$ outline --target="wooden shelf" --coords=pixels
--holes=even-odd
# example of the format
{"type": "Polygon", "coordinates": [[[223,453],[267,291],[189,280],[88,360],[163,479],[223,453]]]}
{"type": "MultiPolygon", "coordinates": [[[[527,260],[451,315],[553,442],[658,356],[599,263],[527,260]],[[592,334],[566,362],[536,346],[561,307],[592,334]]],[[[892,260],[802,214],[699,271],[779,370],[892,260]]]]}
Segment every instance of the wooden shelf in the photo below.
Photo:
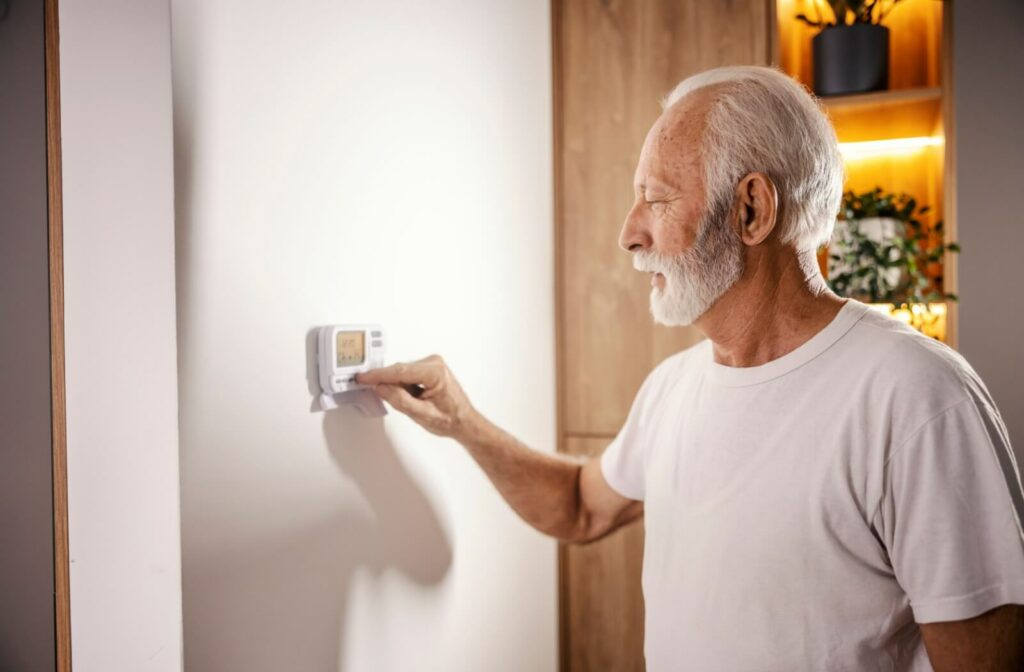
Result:
{"type": "Polygon", "coordinates": [[[858,142],[927,136],[942,135],[942,89],[926,88],[889,91],[821,99],[835,127],[840,142],[858,142]]]}
{"type": "Polygon", "coordinates": [[[818,98],[829,111],[850,110],[869,107],[873,109],[923,102],[929,102],[940,103],[942,98],[942,87],[921,87],[915,88],[882,91],[860,94],[826,97],[818,98]]]}

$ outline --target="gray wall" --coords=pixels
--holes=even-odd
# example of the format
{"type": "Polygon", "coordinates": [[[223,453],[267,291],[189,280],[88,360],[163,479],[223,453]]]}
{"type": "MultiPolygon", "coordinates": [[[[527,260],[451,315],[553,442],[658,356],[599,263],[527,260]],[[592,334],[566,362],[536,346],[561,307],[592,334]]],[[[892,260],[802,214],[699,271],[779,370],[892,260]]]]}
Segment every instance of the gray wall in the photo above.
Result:
{"type": "Polygon", "coordinates": [[[1021,298],[1021,256],[1024,252],[1024,217],[1020,196],[1024,178],[1024,4],[1017,0],[973,0],[955,4],[953,21],[958,239],[964,249],[959,258],[960,328],[959,349],[982,376],[1002,413],[1020,462],[1024,455],[1024,338],[1024,302],[1021,298]]]}
{"type": "MultiPolygon", "coordinates": [[[[41,670],[54,668],[52,509],[49,365],[48,264],[46,184],[43,1],[39,0],[11,0],[7,18],[0,23],[0,670],[41,670]]],[[[0,2],[0,16],[6,3],[0,2]]]]}

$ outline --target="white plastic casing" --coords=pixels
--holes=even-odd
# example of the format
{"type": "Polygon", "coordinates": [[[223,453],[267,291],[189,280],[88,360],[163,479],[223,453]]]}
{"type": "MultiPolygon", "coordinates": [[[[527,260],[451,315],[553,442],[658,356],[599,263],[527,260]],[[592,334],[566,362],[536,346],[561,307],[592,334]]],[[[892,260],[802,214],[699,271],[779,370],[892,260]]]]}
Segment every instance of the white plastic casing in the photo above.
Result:
{"type": "Polygon", "coordinates": [[[368,388],[355,382],[355,374],[384,366],[386,345],[385,333],[381,325],[369,324],[344,324],[319,327],[317,337],[317,356],[320,386],[324,394],[336,394],[347,391],[368,388]],[[364,354],[363,363],[347,366],[337,366],[337,332],[358,332],[363,331],[364,354]]]}

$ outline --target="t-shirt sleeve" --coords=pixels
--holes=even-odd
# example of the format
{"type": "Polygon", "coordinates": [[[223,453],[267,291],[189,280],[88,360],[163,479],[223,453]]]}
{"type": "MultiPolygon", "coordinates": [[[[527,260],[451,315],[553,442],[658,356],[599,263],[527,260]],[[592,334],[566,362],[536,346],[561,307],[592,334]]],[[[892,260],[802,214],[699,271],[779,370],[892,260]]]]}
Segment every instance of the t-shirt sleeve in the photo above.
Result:
{"type": "Polygon", "coordinates": [[[1024,538],[1021,527],[1024,503],[1019,475],[1005,428],[995,408],[984,399],[971,395],[935,415],[894,449],[887,466],[887,480],[877,520],[897,580],[907,593],[917,623],[964,620],[1004,604],[1024,604],[1024,538]]]}
{"type": "Polygon", "coordinates": [[[658,367],[648,375],[634,399],[626,421],[614,439],[601,456],[601,469],[606,482],[615,490],[627,498],[643,501],[645,494],[645,455],[647,443],[647,417],[651,391],[662,367],[658,367]]]}

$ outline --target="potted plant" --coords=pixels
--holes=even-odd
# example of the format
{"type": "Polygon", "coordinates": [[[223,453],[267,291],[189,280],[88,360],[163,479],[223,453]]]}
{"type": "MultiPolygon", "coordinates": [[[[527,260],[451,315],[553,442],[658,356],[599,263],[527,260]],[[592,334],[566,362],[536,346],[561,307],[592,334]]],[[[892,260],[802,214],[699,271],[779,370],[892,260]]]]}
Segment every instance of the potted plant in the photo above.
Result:
{"type": "Polygon", "coordinates": [[[797,14],[796,19],[821,30],[812,40],[813,78],[814,91],[819,97],[881,90],[888,88],[888,56],[889,30],[880,23],[901,0],[824,0],[831,13],[831,18],[822,13],[818,0],[812,0],[816,15],[813,19],[804,14],[797,14]]]}
{"type": "Polygon", "coordinates": [[[837,294],[879,306],[920,330],[940,338],[944,338],[944,305],[935,302],[958,301],[958,296],[943,291],[940,265],[946,252],[960,252],[959,244],[942,242],[943,226],[941,220],[931,227],[925,227],[919,218],[931,209],[927,206],[918,206],[916,199],[906,194],[887,193],[877,187],[871,191],[859,194],[849,191],[844,193],[842,206],[828,253],[828,284],[837,294]],[[943,325],[938,324],[938,317],[943,317],[943,325]]]}

